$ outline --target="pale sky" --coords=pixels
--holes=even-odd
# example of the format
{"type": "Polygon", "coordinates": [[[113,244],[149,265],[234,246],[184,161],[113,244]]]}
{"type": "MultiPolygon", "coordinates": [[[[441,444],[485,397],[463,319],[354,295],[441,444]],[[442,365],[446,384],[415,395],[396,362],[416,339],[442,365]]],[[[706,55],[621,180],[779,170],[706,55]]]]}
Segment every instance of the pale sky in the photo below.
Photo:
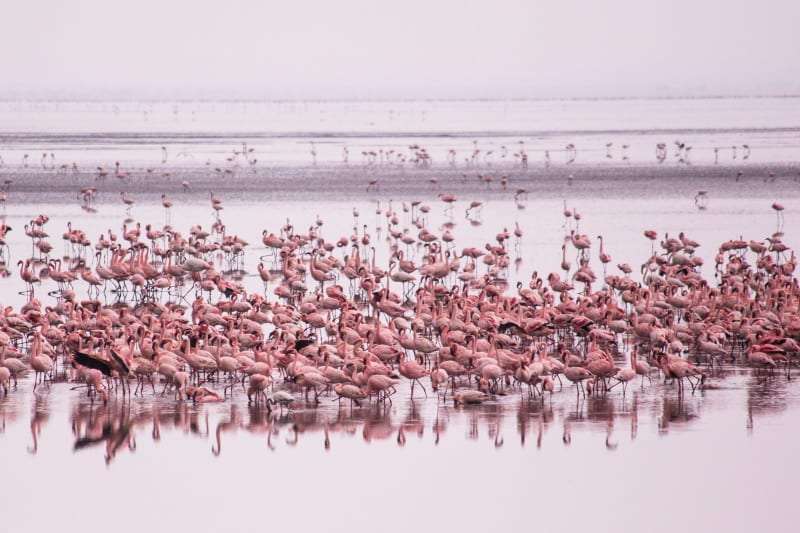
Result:
{"type": "Polygon", "coordinates": [[[552,97],[800,94],[800,1],[796,0],[488,0],[484,2],[464,0],[325,0],[315,1],[225,0],[2,0],[4,22],[0,28],[0,97],[106,97],[345,98],[548,98],[552,97]]]}

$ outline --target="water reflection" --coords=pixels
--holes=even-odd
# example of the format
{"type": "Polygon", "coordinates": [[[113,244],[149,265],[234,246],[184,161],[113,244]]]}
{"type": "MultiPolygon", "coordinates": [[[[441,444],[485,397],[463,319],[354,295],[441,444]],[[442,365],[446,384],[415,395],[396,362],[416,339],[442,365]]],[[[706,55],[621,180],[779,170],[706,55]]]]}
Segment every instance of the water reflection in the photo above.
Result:
{"type": "Polygon", "coordinates": [[[658,426],[660,435],[667,435],[671,429],[679,428],[689,424],[696,420],[698,416],[695,410],[695,405],[685,401],[680,397],[674,398],[665,397],[662,402],[662,411],[659,420],[658,426]]]}
{"type": "Polygon", "coordinates": [[[35,454],[38,452],[39,440],[43,426],[48,422],[50,417],[49,410],[49,404],[47,396],[35,396],[31,415],[30,428],[32,443],[28,448],[28,453],[35,454]]]}
{"type": "MultiPolygon", "coordinates": [[[[55,384],[45,391],[30,396],[29,437],[25,446],[28,453],[36,454],[41,450],[43,434],[66,419],[70,428],[72,452],[78,454],[99,453],[107,465],[123,454],[136,452],[137,440],[148,439],[155,444],[162,440],[199,439],[207,441],[211,455],[217,457],[225,453],[227,444],[248,434],[263,440],[265,450],[277,452],[307,441],[333,452],[341,439],[355,439],[367,444],[388,443],[401,447],[416,442],[438,445],[446,438],[488,443],[499,450],[513,441],[523,448],[533,443],[536,449],[545,448],[548,431],[555,426],[560,428],[560,441],[567,448],[577,439],[588,439],[609,451],[615,451],[626,434],[631,442],[636,441],[642,426],[662,437],[694,427],[702,431],[702,415],[708,409],[730,415],[738,409],[746,419],[745,429],[751,435],[756,426],[754,420],[785,410],[796,402],[798,392],[795,382],[780,376],[766,377],[739,370],[728,370],[717,380],[712,378],[707,389],[692,395],[678,395],[660,383],[646,390],[635,389],[626,396],[619,394],[596,395],[576,401],[564,398],[529,399],[526,395],[513,393],[479,405],[457,406],[434,399],[398,401],[393,405],[366,405],[352,408],[332,402],[317,406],[301,404],[282,411],[262,405],[247,405],[244,397],[223,404],[209,405],[167,401],[159,396],[129,399],[113,398],[106,404],[84,396],[74,397],[65,384],[55,384]]],[[[0,443],[19,426],[20,398],[12,395],[0,399],[0,443]]]]}
{"type": "Polygon", "coordinates": [[[4,433],[7,424],[14,423],[18,417],[19,409],[18,401],[16,397],[11,395],[6,395],[4,396],[0,396],[0,434],[4,433]]]}

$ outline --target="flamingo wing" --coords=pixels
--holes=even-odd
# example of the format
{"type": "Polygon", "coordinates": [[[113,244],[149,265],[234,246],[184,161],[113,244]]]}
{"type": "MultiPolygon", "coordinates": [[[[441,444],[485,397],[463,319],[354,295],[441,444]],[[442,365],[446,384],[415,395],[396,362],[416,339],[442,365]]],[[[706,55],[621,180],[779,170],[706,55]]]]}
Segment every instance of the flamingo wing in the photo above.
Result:
{"type": "Polygon", "coordinates": [[[124,374],[128,374],[130,371],[130,367],[123,357],[118,354],[115,349],[110,349],[110,353],[113,360],[119,367],[119,368],[124,374]]]}
{"type": "Polygon", "coordinates": [[[111,376],[111,367],[109,363],[101,360],[89,354],[77,351],[73,355],[73,362],[89,368],[98,370],[106,376],[111,376]]]}
{"type": "Polygon", "coordinates": [[[300,351],[304,348],[314,344],[316,342],[312,339],[299,339],[295,341],[295,349],[296,351],[300,351]]]}

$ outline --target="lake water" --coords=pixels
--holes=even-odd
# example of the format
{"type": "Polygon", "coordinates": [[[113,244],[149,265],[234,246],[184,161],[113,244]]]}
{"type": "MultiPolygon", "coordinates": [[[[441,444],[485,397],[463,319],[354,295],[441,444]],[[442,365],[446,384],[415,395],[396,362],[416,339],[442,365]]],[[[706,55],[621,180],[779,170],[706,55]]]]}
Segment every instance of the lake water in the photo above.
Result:
{"type": "Polygon", "coordinates": [[[221,163],[245,142],[260,166],[342,162],[346,146],[350,164],[359,164],[369,160],[361,152],[376,151],[376,159],[397,162],[398,153],[408,155],[408,145],[418,144],[426,148],[435,163],[449,163],[452,149],[456,165],[472,167],[515,163],[514,154],[524,147],[531,165],[544,165],[544,152],[549,150],[552,164],[564,163],[572,157],[564,148],[569,144],[576,145],[576,164],[629,164],[655,161],[655,144],[664,142],[672,149],[676,140],[692,147],[690,159],[696,163],[712,163],[716,158],[719,163],[741,162],[746,153],[740,145],[747,144],[751,147],[747,162],[795,161],[800,141],[800,97],[770,98],[457,101],[318,102],[0,102],[0,150],[8,165],[19,165],[25,152],[30,154],[31,166],[38,166],[42,152],[56,152],[58,164],[75,162],[82,166],[119,161],[128,166],[151,165],[161,161],[161,145],[168,145],[167,164],[182,166],[221,163]]]}
{"type": "MultiPolygon", "coordinates": [[[[30,378],[0,401],[0,454],[5,491],[0,504],[2,530],[138,531],[144,528],[208,531],[262,531],[272,529],[405,531],[414,528],[472,531],[709,531],[791,531],[793,488],[800,471],[793,459],[800,420],[798,374],[756,377],[749,369],[728,365],[710,375],[703,390],[681,396],[659,379],[583,400],[568,386],[542,401],[512,391],[480,406],[461,407],[400,388],[391,406],[341,407],[326,396],[318,408],[301,402],[283,413],[250,407],[240,388],[223,404],[197,406],[150,394],[128,401],[113,397],[107,406],[93,403],[65,382],[32,391],[30,378]]],[[[763,239],[777,229],[771,203],[779,198],[786,205],[785,243],[796,248],[800,185],[796,181],[800,151],[800,101],[780,99],[324,103],[217,103],[8,102],[0,104],[0,178],[12,180],[5,211],[11,267],[31,251],[22,227],[39,213],[46,213],[55,257],[63,251],[60,237],[69,221],[93,238],[110,228],[118,234],[125,219],[158,225],[166,221],[159,194],[166,192],[174,202],[170,223],[185,234],[192,223],[210,227],[214,219],[207,190],[221,187],[225,228],[249,241],[243,283],[252,291],[264,290],[255,268],[264,252],[261,230],[278,231],[288,217],[297,228],[309,228],[320,215],[322,236],[333,241],[366,224],[381,264],[387,261],[384,211],[391,201],[404,226],[410,225],[401,205],[419,199],[431,206],[428,227],[438,233],[451,223],[458,248],[492,242],[499,231],[519,224],[525,234],[513,253],[509,281],[558,270],[564,236],[563,202],[581,212],[580,232],[603,237],[613,260],[637,267],[651,254],[643,229],[674,235],[683,230],[700,243],[706,278],[713,278],[713,259],[719,243],[730,238],[763,239]],[[428,146],[434,162],[429,168],[396,161],[363,163],[361,150],[404,150],[414,142],[428,146]],[[75,192],[89,185],[100,189],[93,214],[83,210],[75,192]],[[493,157],[447,163],[447,150],[469,155],[474,142],[493,157]],[[499,149],[519,150],[520,139],[531,156],[529,170],[499,149]],[[674,154],[676,138],[693,146],[692,161],[681,163],[674,154]],[[477,174],[510,175],[509,187],[478,182],[477,174]],[[226,161],[244,143],[259,162],[226,161]],[[451,214],[436,197],[444,191],[459,196],[451,214]],[[661,164],[653,157],[656,142],[669,143],[669,157],[661,164]],[[578,148],[577,161],[567,166],[564,148],[570,142],[578,148]],[[137,198],[129,213],[118,197],[123,189],[137,198]],[[700,210],[693,199],[699,190],[708,191],[708,208],[700,210]],[[465,215],[472,200],[485,202],[480,214],[465,215]],[[114,177],[115,160],[133,176],[114,177]],[[511,198],[518,186],[530,190],[525,200],[511,198]],[[96,166],[111,170],[109,177],[97,180],[96,166]],[[551,168],[544,169],[543,150],[551,150],[551,168]],[[374,177],[382,182],[370,192],[363,187],[374,177]],[[57,168],[75,160],[79,172],[57,168]],[[342,147],[350,148],[350,162],[342,162],[342,147]],[[169,173],[156,183],[148,175],[169,173]]],[[[17,273],[0,281],[0,302],[17,307],[24,301],[17,273]]],[[[46,306],[55,284],[47,279],[36,292],[46,306]]],[[[601,274],[595,242],[591,266],[601,274]]]]}

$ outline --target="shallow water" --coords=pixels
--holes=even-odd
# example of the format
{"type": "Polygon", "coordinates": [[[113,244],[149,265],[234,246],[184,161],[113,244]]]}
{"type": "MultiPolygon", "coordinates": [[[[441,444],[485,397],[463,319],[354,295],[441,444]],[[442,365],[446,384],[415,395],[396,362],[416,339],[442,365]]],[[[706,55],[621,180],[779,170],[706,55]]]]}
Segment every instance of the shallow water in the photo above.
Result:
{"type": "MultiPolygon", "coordinates": [[[[324,395],[319,406],[303,402],[281,412],[248,406],[240,387],[224,404],[194,405],[151,393],[127,401],[117,395],[104,407],[63,381],[32,390],[30,378],[0,401],[0,456],[6,489],[0,503],[2,531],[188,529],[203,531],[262,531],[272,529],[406,531],[410,529],[596,531],[754,530],[791,531],[788,514],[800,469],[794,464],[795,428],[800,422],[798,375],[756,376],[748,369],[729,367],[714,371],[701,390],[681,396],[659,380],[583,400],[569,386],[542,400],[512,389],[483,405],[462,407],[416,390],[414,402],[404,382],[389,407],[339,405],[324,395]]],[[[513,172],[509,190],[459,182],[460,170],[391,171],[377,167],[344,168],[335,162],[341,148],[327,150],[321,169],[307,164],[308,138],[270,139],[266,157],[292,164],[290,175],[263,173],[259,185],[245,189],[243,172],[226,178],[221,216],[228,232],[249,240],[242,282],[252,291],[264,290],[255,268],[265,250],[260,240],[262,229],[277,232],[289,217],[296,228],[309,228],[320,215],[322,236],[332,242],[367,224],[381,265],[386,266],[386,217],[375,213],[378,201],[383,212],[391,199],[404,227],[409,225],[401,203],[421,199],[432,207],[427,226],[437,233],[452,223],[458,249],[492,242],[499,231],[519,224],[525,234],[513,253],[508,283],[559,269],[564,236],[563,201],[581,213],[580,230],[593,238],[592,268],[600,275],[596,237],[602,234],[614,264],[626,261],[636,268],[651,253],[643,229],[674,235],[683,230],[700,243],[704,277],[712,278],[715,248],[729,238],[762,239],[777,229],[770,203],[779,198],[785,205],[785,242],[793,248],[799,245],[794,227],[800,203],[800,186],[786,173],[770,181],[766,165],[784,163],[794,170],[800,155],[796,134],[779,131],[800,124],[790,100],[645,104],[616,123],[612,118],[631,102],[597,105],[566,103],[574,122],[549,129],[552,136],[596,135],[597,151],[569,184],[562,178],[563,162],[550,174],[513,172]],[[662,129],[641,143],[641,166],[628,171],[605,161],[605,135],[587,131],[647,129],[647,120],[660,120],[663,128],[707,128],[701,135],[753,139],[757,128],[772,128],[749,162],[728,162],[709,176],[666,161],[680,175],[669,181],[651,168],[653,138],[666,136],[662,129]],[[385,175],[382,189],[367,193],[346,183],[385,175]],[[453,191],[459,198],[450,214],[435,195],[453,191]],[[333,167],[342,181],[319,182],[314,175],[333,167]],[[698,190],[708,190],[708,209],[699,210],[693,198],[698,190]],[[519,205],[510,198],[518,185],[531,191],[519,205]],[[465,214],[471,200],[484,201],[481,213],[465,214]],[[728,179],[741,169],[749,173],[741,182],[728,179]],[[426,183],[434,174],[441,179],[436,187],[426,183]]],[[[75,160],[106,165],[121,155],[144,166],[159,165],[159,146],[179,128],[157,117],[172,111],[155,106],[149,120],[162,125],[145,131],[145,149],[100,134],[116,131],[139,131],[102,104],[51,104],[44,108],[0,106],[0,115],[12,113],[19,120],[5,130],[29,133],[3,135],[4,175],[14,179],[3,220],[15,229],[8,235],[9,266],[30,254],[31,244],[22,227],[38,214],[47,213],[54,258],[62,254],[61,234],[69,221],[93,238],[111,228],[119,235],[124,219],[161,226],[166,218],[157,193],[144,179],[98,181],[90,173],[59,177],[54,170],[19,168],[20,152],[58,145],[57,162],[62,160],[66,131],[86,131],[93,140],[73,137],[75,160]],[[85,212],[73,192],[85,185],[100,189],[94,213],[85,212]],[[119,200],[119,189],[133,191],[137,204],[127,213],[119,200]],[[72,128],[59,127],[66,115],[72,128]]],[[[197,164],[170,162],[171,225],[185,233],[195,222],[209,228],[214,219],[206,193],[217,179],[197,164]],[[183,178],[192,183],[189,192],[180,190],[183,178]]],[[[215,164],[243,139],[235,131],[260,132],[258,120],[231,103],[230,115],[211,120],[195,112],[198,121],[218,128],[215,140],[192,141],[199,152],[224,140],[214,153],[215,164]]],[[[543,122],[556,125],[554,107],[512,103],[504,116],[488,103],[469,129],[521,130],[538,109],[550,110],[543,122]]],[[[324,106],[286,106],[279,131],[301,115],[291,133],[312,132],[324,106]]],[[[438,131],[465,110],[416,103],[409,116],[427,108],[430,131],[438,131]]],[[[18,275],[0,280],[1,304],[19,306],[24,300],[18,275]]],[[[358,112],[377,114],[376,128],[388,131],[385,107],[358,112]]],[[[47,304],[55,283],[46,279],[36,293],[47,304]]],[[[404,143],[411,126],[405,125],[391,142],[404,143]]],[[[352,114],[355,110],[341,103],[337,113],[352,114]]],[[[137,117],[142,108],[117,110],[137,117]]],[[[174,119],[185,127],[183,106],[174,119]]],[[[463,134],[458,142],[470,147],[472,138],[463,134]]],[[[409,256],[423,253],[412,245],[409,256]]]]}
{"type": "MultiPolygon", "coordinates": [[[[304,404],[282,414],[249,407],[240,389],[225,404],[197,406],[148,394],[127,404],[119,397],[103,408],[63,382],[39,389],[33,397],[29,381],[0,402],[4,428],[0,441],[4,478],[14,481],[1,506],[10,532],[44,526],[94,531],[111,522],[119,531],[134,531],[146,526],[255,531],[274,526],[332,530],[366,529],[379,520],[384,531],[408,530],[413,521],[471,531],[536,527],[555,531],[580,529],[668,531],[674,528],[748,530],[756,525],[786,531],[781,513],[733,512],[738,509],[785,508],[791,502],[791,481],[800,473],[792,460],[795,449],[792,430],[800,421],[797,379],[754,377],[749,371],[730,368],[708,380],[705,390],[679,398],[674,389],[657,383],[612,390],[607,397],[578,400],[569,387],[547,399],[530,401],[517,390],[481,406],[459,408],[431,397],[408,402],[409,391],[401,387],[390,408],[341,406],[324,397],[319,408],[304,404]],[[679,502],[679,514],[666,510],[679,502]],[[145,522],[131,518],[143,512],[145,522]],[[37,510],[46,501],[47,514],[37,510]]],[[[601,203],[578,197],[574,202],[582,214],[582,232],[605,235],[607,248],[616,261],[638,262],[649,254],[649,243],[640,233],[645,226],[672,233],[683,229],[702,244],[701,255],[710,263],[714,245],[745,230],[745,238],[761,238],[774,230],[775,219],[768,202],[736,197],[715,200],[707,211],[665,199],[613,200],[601,203]]],[[[458,246],[479,245],[516,220],[527,231],[515,256],[523,261],[509,273],[511,280],[558,269],[563,234],[560,200],[529,200],[521,211],[509,200],[487,201],[480,226],[463,219],[464,202],[453,208],[458,246]]],[[[299,228],[313,223],[316,212],[324,218],[322,233],[330,239],[349,233],[355,205],[374,235],[375,203],[363,200],[302,203],[247,200],[225,200],[222,215],[230,233],[239,233],[252,243],[245,260],[245,283],[253,290],[263,289],[254,269],[263,250],[259,240],[261,228],[276,230],[289,215],[299,228]]],[[[59,233],[68,220],[94,235],[109,227],[118,231],[126,212],[117,204],[98,204],[98,214],[87,215],[72,201],[65,204],[9,204],[5,222],[19,228],[39,211],[52,215],[48,226],[59,253],[59,233]]],[[[206,200],[192,196],[171,215],[174,227],[186,229],[193,222],[213,220],[206,200]]],[[[0,281],[4,304],[19,305],[23,300],[17,275],[0,281]]],[[[153,201],[133,207],[136,220],[162,223],[164,210],[153,201]]],[[[12,260],[27,254],[30,244],[20,231],[9,234],[12,260]]],[[[431,227],[437,228],[450,218],[437,201],[431,213],[431,227]]],[[[787,229],[791,227],[797,200],[787,202],[787,229]]],[[[57,288],[48,279],[36,294],[57,288]]],[[[790,229],[785,242],[796,244],[790,229]]]]}
{"type": "MultiPolygon", "coordinates": [[[[579,230],[592,238],[595,252],[600,234],[604,237],[606,250],[613,258],[606,272],[617,274],[616,263],[628,262],[636,269],[650,254],[650,242],[642,236],[643,229],[656,229],[660,238],[665,234],[676,235],[683,230],[702,245],[697,253],[704,261],[703,276],[713,277],[715,252],[720,243],[731,238],[764,239],[776,230],[776,215],[770,207],[773,192],[785,197],[785,243],[793,248],[800,244],[792,229],[800,200],[787,184],[760,191],[762,198],[735,196],[711,198],[708,209],[699,210],[691,198],[620,198],[627,186],[623,181],[601,201],[578,193],[566,201],[582,215],[579,230]]],[[[361,235],[367,225],[379,266],[387,267],[388,251],[385,211],[390,198],[338,200],[274,201],[266,194],[251,193],[244,197],[223,198],[221,217],[228,234],[239,235],[249,243],[243,266],[245,272],[242,281],[249,290],[264,290],[256,268],[260,259],[269,252],[261,242],[262,231],[278,232],[289,218],[296,228],[309,228],[319,216],[323,223],[318,232],[329,243],[353,235],[355,225],[361,235]],[[376,214],[379,199],[383,214],[376,214]]],[[[482,247],[505,228],[513,230],[517,224],[524,230],[523,238],[514,245],[513,262],[508,274],[508,281],[528,280],[535,269],[541,274],[559,270],[562,243],[569,230],[562,215],[564,200],[552,198],[529,198],[522,209],[511,199],[485,199],[483,208],[467,217],[466,210],[472,198],[481,198],[479,194],[456,201],[451,212],[445,212],[445,204],[433,198],[424,203],[432,207],[427,226],[439,236],[448,225],[456,238],[453,254],[468,246],[482,247]]],[[[110,229],[119,236],[125,219],[158,227],[165,222],[164,208],[151,196],[138,194],[139,202],[128,212],[123,204],[108,197],[95,205],[96,213],[85,213],[77,201],[29,203],[14,202],[6,207],[5,223],[15,228],[6,237],[12,254],[8,263],[11,270],[18,259],[31,255],[31,241],[24,233],[24,225],[41,212],[51,217],[46,229],[54,246],[53,258],[64,254],[61,236],[70,222],[75,229],[83,229],[93,240],[110,229]]],[[[199,194],[172,197],[176,204],[169,217],[174,229],[187,234],[191,225],[199,224],[210,230],[215,216],[207,199],[199,194]]],[[[3,304],[19,306],[25,301],[17,272],[13,276],[0,280],[3,304]]],[[[399,213],[402,227],[409,227],[409,215],[402,213],[401,200],[393,200],[392,208],[399,213]]],[[[413,245],[404,249],[408,257],[416,258],[425,252],[423,248],[413,245]]],[[[599,276],[604,270],[595,253],[590,265],[599,276]]],[[[41,290],[47,292],[57,289],[56,284],[46,279],[41,290]]],[[[225,271],[230,267],[219,254],[216,265],[225,271]]],[[[274,261],[271,255],[262,258],[269,267],[274,261]]],[[[568,260],[575,264],[574,251],[568,251],[568,260]]],[[[351,251],[346,247],[337,252],[340,256],[351,251]]],[[[412,227],[411,235],[417,237],[417,229],[412,227]]],[[[392,283],[393,290],[400,290],[399,284],[392,283]]],[[[479,274],[486,272],[482,264],[479,274]]]]}
{"type": "Polygon", "coordinates": [[[61,382],[38,391],[35,397],[19,391],[0,401],[3,426],[0,445],[5,480],[12,482],[2,501],[7,532],[47,528],[98,531],[110,522],[118,531],[137,531],[144,527],[255,531],[268,527],[337,530],[366,529],[379,520],[384,531],[406,531],[413,520],[432,526],[474,531],[499,528],[516,531],[534,525],[545,530],[572,531],[576,529],[669,531],[674,529],[747,531],[757,526],[787,532],[784,512],[793,501],[792,482],[800,472],[793,460],[795,445],[790,430],[799,422],[797,380],[755,378],[746,371],[729,370],[708,380],[708,389],[681,398],[661,385],[631,386],[624,396],[616,389],[607,396],[578,401],[569,389],[543,401],[527,399],[515,391],[484,405],[457,408],[433,398],[408,401],[408,389],[400,389],[392,406],[353,408],[324,399],[319,407],[303,405],[282,413],[247,406],[240,390],[226,404],[198,406],[150,396],[125,403],[120,397],[105,406],[93,404],[61,382]]]}
{"type": "Polygon", "coordinates": [[[369,159],[362,152],[375,151],[375,161],[398,163],[398,155],[413,157],[409,145],[418,144],[427,149],[434,163],[447,164],[450,150],[456,151],[452,164],[465,168],[487,167],[520,162],[514,154],[524,147],[531,165],[544,165],[545,151],[549,151],[552,164],[562,164],[570,159],[564,148],[573,143],[578,151],[574,163],[600,165],[656,163],[654,146],[662,141],[670,147],[669,161],[677,160],[672,153],[676,140],[693,147],[689,160],[697,164],[796,161],[800,140],[800,97],[773,98],[456,101],[302,102],[185,102],[146,101],[142,102],[0,101],[0,154],[8,167],[20,167],[27,152],[31,167],[40,168],[41,153],[54,153],[56,165],[77,163],[83,170],[97,164],[112,165],[116,160],[130,168],[161,162],[161,146],[168,146],[167,166],[221,164],[244,144],[253,151],[247,160],[258,159],[256,166],[342,163],[346,146],[350,164],[361,164],[369,159]],[[742,144],[751,146],[747,158],[742,144]]]}

